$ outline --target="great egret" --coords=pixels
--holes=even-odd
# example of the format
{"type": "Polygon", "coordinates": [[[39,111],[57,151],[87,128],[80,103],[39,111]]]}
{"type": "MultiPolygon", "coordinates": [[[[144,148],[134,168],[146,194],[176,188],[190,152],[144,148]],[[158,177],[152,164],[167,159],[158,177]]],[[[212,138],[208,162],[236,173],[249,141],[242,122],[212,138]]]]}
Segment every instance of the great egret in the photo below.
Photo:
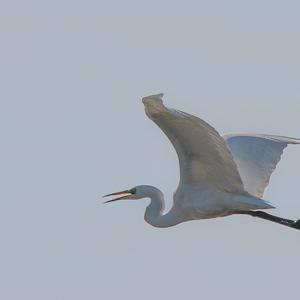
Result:
{"type": "Polygon", "coordinates": [[[300,144],[300,139],[270,135],[259,135],[239,134],[220,136],[214,128],[201,119],[181,111],[165,107],[162,100],[163,93],[142,98],[145,108],[146,115],[159,126],[174,146],[178,156],[180,168],[180,183],[175,193],[173,206],[168,213],[164,213],[164,197],[162,192],[153,186],[141,185],[127,190],[103,196],[123,195],[122,196],[105,202],[106,203],[119,200],[148,198],[152,200],[146,209],[144,218],[146,222],[156,227],[169,227],[190,220],[204,219],[227,216],[234,214],[245,214],[265,219],[295,228],[300,229],[300,220],[296,221],[281,218],[257,210],[275,208],[270,203],[262,199],[264,191],[269,182],[270,177],[280,159],[284,149],[289,144],[300,144]]]}

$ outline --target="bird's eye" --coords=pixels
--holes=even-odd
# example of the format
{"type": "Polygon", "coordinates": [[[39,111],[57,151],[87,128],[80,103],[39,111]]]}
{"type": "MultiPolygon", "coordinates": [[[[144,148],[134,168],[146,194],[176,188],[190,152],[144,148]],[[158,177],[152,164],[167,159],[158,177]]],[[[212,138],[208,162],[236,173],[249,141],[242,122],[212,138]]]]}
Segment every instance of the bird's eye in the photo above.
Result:
{"type": "Polygon", "coordinates": [[[135,194],[136,192],[136,188],[133,188],[128,191],[132,194],[135,194]]]}

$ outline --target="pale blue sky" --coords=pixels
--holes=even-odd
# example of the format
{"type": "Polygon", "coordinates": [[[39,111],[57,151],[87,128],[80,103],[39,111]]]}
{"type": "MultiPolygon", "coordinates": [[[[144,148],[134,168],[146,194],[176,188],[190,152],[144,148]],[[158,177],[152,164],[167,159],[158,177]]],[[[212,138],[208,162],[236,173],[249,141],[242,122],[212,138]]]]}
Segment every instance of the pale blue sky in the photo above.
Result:
{"type": "MultiPolygon", "coordinates": [[[[179,177],[176,153],[161,132],[144,114],[141,96],[164,91],[167,105],[202,117],[221,133],[236,132],[257,132],[300,137],[300,38],[299,1],[156,1],[99,1],[85,0],[11,1],[5,0],[0,3],[1,67],[0,111],[1,163],[1,214],[0,299],[27,300],[166,299],[246,299],[279,299],[299,297],[300,232],[279,225],[245,216],[190,222],[167,229],[156,229],[144,223],[143,216],[148,200],[102,205],[101,195],[142,184],[152,184],[165,192],[169,207],[179,177]]],[[[300,147],[291,146],[280,163],[265,197],[279,208],[274,213],[285,217],[300,218],[300,203],[298,190],[300,173],[300,147]]]]}

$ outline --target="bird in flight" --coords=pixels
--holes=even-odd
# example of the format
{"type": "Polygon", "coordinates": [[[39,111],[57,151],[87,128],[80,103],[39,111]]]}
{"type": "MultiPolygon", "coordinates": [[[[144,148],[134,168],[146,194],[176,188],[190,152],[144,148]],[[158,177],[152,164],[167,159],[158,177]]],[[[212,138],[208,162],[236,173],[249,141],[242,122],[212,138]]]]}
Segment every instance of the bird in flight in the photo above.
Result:
{"type": "Polygon", "coordinates": [[[146,115],[164,132],[174,147],[178,157],[180,169],[180,179],[178,188],[174,194],[173,205],[169,212],[164,213],[164,195],[158,188],[147,185],[140,185],[130,189],[106,195],[103,197],[119,195],[116,199],[109,200],[104,203],[114,202],[118,200],[150,198],[151,202],[146,208],[144,218],[150,225],[163,228],[173,226],[186,221],[221,217],[238,214],[248,215],[261,218],[294,228],[300,229],[300,220],[295,221],[275,216],[261,210],[276,208],[262,198],[264,191],[268,184],[271,175],[280,159],[284,149],[289,144],[300,144],[300,139],[281,136],[258,134],[233,134],[221,136],[214,128],[200,118],[181,111],[169,108],[164,105],[162,99],[163,93],[142,98],[145,108],[146,115]]]}

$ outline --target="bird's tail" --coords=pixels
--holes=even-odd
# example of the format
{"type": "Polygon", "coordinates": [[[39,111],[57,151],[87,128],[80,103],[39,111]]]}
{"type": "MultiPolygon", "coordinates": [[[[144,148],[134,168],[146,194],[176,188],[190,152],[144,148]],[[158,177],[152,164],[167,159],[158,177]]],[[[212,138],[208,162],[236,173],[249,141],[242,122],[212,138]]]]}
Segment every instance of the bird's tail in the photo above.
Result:
{"type": "Polygon", "coordinates": [[[238,200],[237,209],[242,210],[251,210],[266,209],[270,209],[275,208],[274,206],[267,201],[263,199],[247,194],[249,195],[242,196],[238,196],[238,200]]]}

